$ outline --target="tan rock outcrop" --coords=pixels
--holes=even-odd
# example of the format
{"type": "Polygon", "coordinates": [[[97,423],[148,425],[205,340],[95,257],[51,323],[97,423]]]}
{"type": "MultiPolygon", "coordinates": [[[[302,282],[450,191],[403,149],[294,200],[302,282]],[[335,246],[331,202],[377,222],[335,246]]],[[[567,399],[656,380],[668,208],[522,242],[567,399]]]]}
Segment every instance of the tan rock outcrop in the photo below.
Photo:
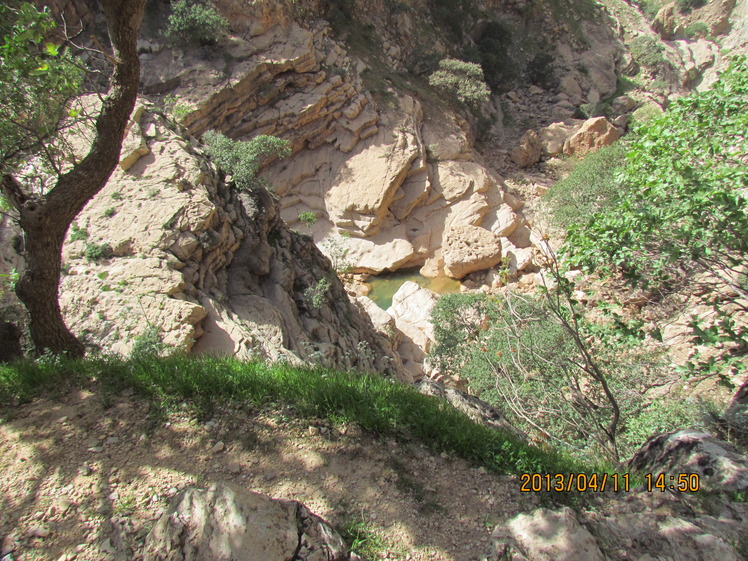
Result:
{"type": "Polygon", "coordinates": [[[520,145],[511,152],[511,160],[521,167],[525,168],[535,164],[540,160],[542,149],[542,145],[537,133],[533,130],[528,130],[523,136],[520,141],[520,145]]]}
{"type": "Polygon", "coordinates": [[[347,160],[346,166],[334,180],[332,185],[325,195],[326,204],[330,218],[336,225],[357,229],[364,235],[376,234],[398,190],[405,180],[411,165],[419,154],[419,147],[413,136],[403,132],[390,139],[386,133],[381,133],[377,140],[347,160]]]}
{"type": "Polygon", "coordinates": [[[582,155],[596,151],[601,148],[610,145],[621,137],[621,132],[615,127],[604,117],[599,117],[586,120],[582,125],[564,144],[564,155],[582,155]]]}
{"type": "Polygon", "coordinates": [[[539,130],[538,135],[543,154],[547,156],[558,156],[563,154],[565,144],[568,139],[580,126],[582,122],[573,122],[569,124],[562,122],[556,122],[539,130]]]}
{"type": "Polygon", "coordinates": [[[67,242],[63,251],[66,273],[62,280],[60,302],[67,323],[76,334],[85,330],[89,338],[106,349],[128,354],[137,338],[151,326],[158,330],[167,346],[202,353],[228,354],[244,359],[258,356],[298,363],[312,359],[333,366],[385,372],[410,380],[387,337],[377,334],[366,314],[349,301],[341,283],[330,273],[331,265],[308,237],[293,233],[285,226],[271,197],[264,189],[240,196],[225,185],[207,159],[186,144],[159,116],[146,112],[141,115],[141,129],[149,151],[125,171],[120,166],[102,191],[90,201],[77,220],[77,229],[87,239],[67,242]],[[92,261],[85,256],[104,244],[111,246],[111,257],[92,261]],[[311,298],[321,290],[318,300],[311,298]]]}
{"type": "Polygon", "coordinates": [[[391,307],[386,311],[394,320],[396,328],[400,333],[401,339],[397,349],[399,354],[402,359],[404,368],[408,371],[415,381],[425,375],[424,364],[427,353],[435,341],[431,313],[437,302],[438,298],[437,294],[411,281],[406,281],[393,296],[391,307]]]}
{"type": "Polygon", "coordinates": [[[486,229],[474,226],[456,226],[446,232],[443,249],[444,265],[444,270],[447,275],[453,278],[460,279],[470,273],[491,267],[501,262],[501,242],[498,236],[486,229]]]}

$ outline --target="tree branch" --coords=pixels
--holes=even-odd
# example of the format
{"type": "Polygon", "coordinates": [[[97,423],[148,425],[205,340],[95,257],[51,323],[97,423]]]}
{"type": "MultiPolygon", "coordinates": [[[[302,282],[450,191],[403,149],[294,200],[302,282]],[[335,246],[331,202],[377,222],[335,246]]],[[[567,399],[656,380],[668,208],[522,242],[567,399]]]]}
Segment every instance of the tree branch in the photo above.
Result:
{"type": "Polygon", "coordinates": [[[6,174],[2,176],[2,181],[0,184],[0,190],[16,210],[20,210],[29,199],[28,195],[23,190],[19,182],[10,174],[6,174]]]}

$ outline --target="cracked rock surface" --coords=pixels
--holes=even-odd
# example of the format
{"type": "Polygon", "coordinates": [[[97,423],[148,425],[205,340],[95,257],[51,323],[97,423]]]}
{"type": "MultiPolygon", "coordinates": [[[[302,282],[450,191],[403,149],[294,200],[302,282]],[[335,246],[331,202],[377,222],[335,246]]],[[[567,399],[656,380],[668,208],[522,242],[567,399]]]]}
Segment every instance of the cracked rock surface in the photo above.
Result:
{"type": "Polygon", "coordinates": [[[268,561],[347,561],[359,558],[355,554],[349,555],[342,539],[329,524],[298,501],[274,499],[227,483],[215,483],[206,489],[190,487],[179,493],[148,535],[144,557],[145,561],[222,561],[262,559],[268,561]]]}

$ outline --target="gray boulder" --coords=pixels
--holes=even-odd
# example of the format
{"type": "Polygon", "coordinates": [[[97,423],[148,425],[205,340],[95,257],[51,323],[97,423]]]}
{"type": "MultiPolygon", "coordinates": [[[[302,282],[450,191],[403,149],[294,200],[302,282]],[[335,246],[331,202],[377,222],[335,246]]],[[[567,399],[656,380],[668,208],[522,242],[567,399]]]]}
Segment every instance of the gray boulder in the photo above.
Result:
{"type": "Polygon", "coordinates": [[[656,436],[648,440],[629,462],[629,468],[634,471],[657,474],[666,473],[677,478],[678,474],[699,474],[700,488],[711,491],[735,491],[748,489],[748,458],[736,450],[732,445],[718,440],[707,433],[691,430],[684,430],[656,436]]]}
{"type": "Polygon", "coordinates": [[[205,489],[190,487],[179,493],[148,535],[145,544],[144,561],[358,561],[358,556],[348,553],[342,539],[327,522],[312,513],[299,501],[275,499],[225,483],[216,483],[205,489]]]}

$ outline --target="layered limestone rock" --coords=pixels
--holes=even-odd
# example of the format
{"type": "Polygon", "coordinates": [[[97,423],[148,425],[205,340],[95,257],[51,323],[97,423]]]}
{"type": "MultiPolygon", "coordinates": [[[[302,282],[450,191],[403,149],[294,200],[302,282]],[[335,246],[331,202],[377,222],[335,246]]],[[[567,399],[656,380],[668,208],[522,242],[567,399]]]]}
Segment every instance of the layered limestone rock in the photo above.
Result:
{"type": "Polygon", "coordinates": [[[63,251],[64,267],[60,303],[70,329],[109,350],[128,354],[138,336],[155,327],[167,345],[200,353],[226,354],[245,359],[255,357],[318,362],[338,367],[393,373],[404,379],[410,379],[386,338],[377,334],[367,315],[348,299],[329,262],[318,250],[310,238],[290,231],[280,217],[276,204],[265,190],[240,195],[228,188],[213,167],[157,114],[138,109],[122,152],[122,162],[108,183],[78,217],[63,251]]]}
{"type": "Polygon", "coordinates": [[[309,230],[321,249],[334,258],[326,248],[338,244],[340,234],[350,235],[342,244],[353,272],[375,273],[422,265],[430,275],[442,274],[440,256],[445,226],[480,225],[494,203],[501,204],[502,180],[479,163],[471,149],[470,126],[461,118],[449,115],[427,124],[421,102],[410,96],[392,93],[388,103],[376,103],[360,77],[364,63],[347,55],[343,45],[330,37],[329,28],[318,25],[307,28],[280,18],[277,25],[249,41],[233,36],[225,47],[225,60],[205,59],[198,50],[174,52],[168,50],[144,55],[144,90],[173,95],[192,109],[183,121],[196,136],[213,127],[235,138],[249,138],[262,133],[286,138],[293,144],[293,157],[269,166],[268,176],[280,198],[281,215],[291,226],[300,227],[299,214],[312,211],[318,220],[309,230]]]}
{"type": "Polygon", "coordinates": [[[190,487],[178,494],[147,536],[143,557],[145,561],[178,561],[188,559],[199,559],[203,561],[232,561],[236,559],[261,559],[269,561],[291,559],[302,561],[357,561],[360,557],[348,552],[344,542],[330,524],[314,514],[302,503],[292,500],[275,499],[225,483],[216,483],[205,489],[190,487]]]}

